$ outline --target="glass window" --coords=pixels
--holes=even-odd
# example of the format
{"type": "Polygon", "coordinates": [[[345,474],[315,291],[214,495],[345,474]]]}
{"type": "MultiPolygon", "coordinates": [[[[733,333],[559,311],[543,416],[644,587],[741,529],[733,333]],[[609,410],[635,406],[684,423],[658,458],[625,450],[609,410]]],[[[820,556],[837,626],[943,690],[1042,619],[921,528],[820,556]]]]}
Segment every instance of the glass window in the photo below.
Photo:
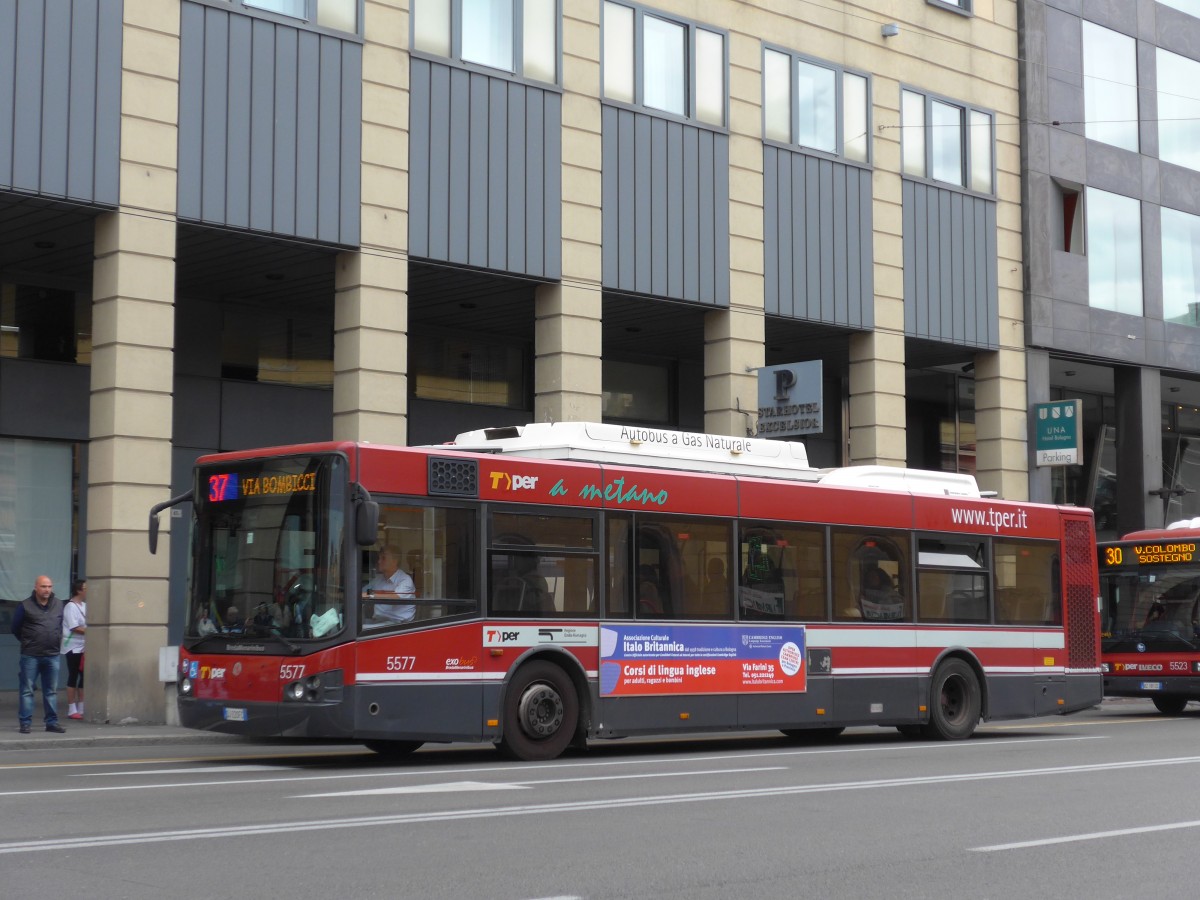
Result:
{"type": "Polygon", "coordinates": [[[443,56],[452,55],[451,40],[451,0],[416,0],[412,7],[413,27],[413,45],[415,49],[443,56]]]}
{"type": "Polygon", "coordinates": [[[605,98],[634,104],[722,126],[725,120],[725,39],[723,35],[685,22],[648,14],[622,4],[606,0],[603,6],[603,93],[605,98]]]}
{"type": "Polygon", "coordinates": [[[410,340],[411,379],[414,394],[417,398],[525,409],[529,398],[528,365],[529,347],[519,343],[501,343],[477,337],[431,333],[420,335],[420,340],[410,340]]]}
{"type": "Polygon", "coordinates": [[[927,96],[916,91],[903,90],[901,100],[902,140],[902,170],[904,174],[929,178],[941,182],[987,193],[994,192],[993,164],[994,160],[994,116],[989,112],[927,96]]]}
{"type": "Polygon", "coordinates": [[[634,43],[634,12],[631,8],[606,1],[604,5],[604,93],[607,98],[633,104],[635,98],[634,43]]]}
{"type": "Polygon", "coordinates": [[[1159,155],[1162,160],[1200,171],[1200,62],[1158,48],[1157,53],[1157,71],[1159,134],[1159,155]]]}
{"type": "Polygon", "coordinates": [[[992,116],[972,109],[969,114],[970,156],[970,177],[969,188],[982,193],[992,193],[994,189],[993,184],[993,152],[994,140],[992,116]]]}
{"type": "Polygon", "coordinates": [[[764,134],[769,139],[787,143],[792,141],[792,130],[791,126],[792,112],[790,64],[790,57],[782,53],[769,49],[764,51],[764,134]]]}
{"type": "Polygon", "coordinates": [[[911,604],[907,596],[910,576],[907,547],[909,538],[901,532],[852,532],[834,530],[832,537],[832,576],[834,620],[843,621],[912,621],[911,604]]]}
{"type": "Polygon", "coordinates": [[[833,70],[800,60],[797,64],[797,90],[798,112],[796,141],[801,145],[832,153],[837,150],[836,131],[836,74],[833,70]]]}
{"type": "Polygon", "coordinates": [[[686,112],[685,72],[686,68],[685,39],[685,29],[680,25],[650,16],[645,16],[643,28],[643,56],[644,74],[643,101],[646,106],[683,116],[686,112]]]}
{"type": "Polygon", "coordinates": [[[642,423],[670,424],[671,408],[671,370],[666,364],[635,363],[606,359],[602,361],[602,414],[605,421],[616,420],[627,420],[642,423]]]}
{"type": "Polygon", "coordinates": [[[248,7],[252,7],[295,18],[306,19],[306,0],[243,0],[243,4],[248,7]]]}
{"type": "Polygon", "coordinates": [[[513,68],[513,0],[461,0],[462,10],[461,38],[462,42],[461,54],[462,60],[510,72],[513,68]]]}
{"type": "MultiPolygon", "coordinates": [[[[715,520],[638,516],[632,526],[619,535],[623,546],[632,551],[633,565],[628,588],[633,598],[632,607],[637,618],[662,619],[728,619],[732,617],[732,594],[730,577],[732,524],[715,520]]],[[[610,600],[610,608],[619,604],[610,600]]]]}
{"type": "Polygon", "coordinates": [[[1139,148],[1136,43],[1133,38],[1085,21],[1082,25],[1085,120],[1085,137],[1136,152],[1139,148]]]}
{"type": "Polygon", "coordinates": [[[695,29],[696,49],[696,117],[702,121],[719,126],[724,123],[725,100],[726,92],[725,87],[724,38],[719,34],[701,29],[695,29]]]}
{"type": "Polygon", "coordinates": [[[353,33],[358,32],[358,0],[234,0],[243,8],[260,10],[303,21],[315,21],[318,26],[353,33]]]}
{"type": "Polygon", "coordinates": [[[918,569],[918,616],[921,621],[974,623],[987,623],[989,617],[985,542],[954,536],[921,538],[919,542],[918,569]]]}
{"type": "Polygon", "coordinates": [[[1141,261],[1141,227],[1140,204],[1138,200],[1088,187],[1086,191],[1087,248],[1089,280],[1089,306],[1140,316],[1143,310],[1141,261]]]}
{"type": "Polygon", "coordinates": [[[910,91],[902,91],[902,169],[905,174],[924,177],[926,170],[925,113],[925,99],[923,95],[910,91]]]}
{"type": "Polygon", "coordinates": [[[555,84],[558,71],[558,0],[412,0],[412,42],[415,50],[447,57],[555,84]],[[515,50],[520,34],[521,57],[518,64],[515,50]]]}
{"type": "Polygon", "coordinates": [[[361,588],[362,623],[365,630],[392,627],[478,612],[475,587],[476,512],[469,509],[380,503],[379,539],[374,546],[360,554],[359,584],[361,588]]]}
{"type": "Polygon", "coordinates": [[[594,518],[588,517],[495,512],[492,517],[489,562],[489,580],[488,593],[491,612],[497,616],[536,617],[560,615],[577,616],[597,616],[599,611],[596,590],[597,562],[594,518]]]}
{"type": "Polygon", "coordinates": [[[74,446],[69,443],[57,443],[0,437],[0,620],[1,634],[8,635],[11,614],[15,604],[30,595],[36,578],[44,573],[50,576],[60,597],[68,595],[70,579],[80,574],[72,570],[72,549],[75,544],[73,522],[73,491],[78,487],[74,478],[74,446]]]}
{"type": "Polygon", "coordinates": [[[259,308],[227,306],[223,310],[221,374],[223,378],[256,382],[312,386],[331,386],[333,382],[333,339],[331,318],[280,313],[259,308]]]}
{"type": "Polygon", "coordinates": [[[867,162],[869,154],[868,115],[868,82],[865,76],[843,71],[836,66],[766,48],[763,61],[764,135],[771,140],[794,143],[802,147],[839,155],[858,162],[867,162]]]}
{"type": "Polygon", "coordinates": [[[6,357],[87,364],[91,361],[92,304],[87,294],[30,285],[0,282],[0,357],[6,357]]]}
{"type": "Polygon", "coordinates": [[[843,88],[843,153],[846,158],[860,162],[867,162],[869,157],[868,84],[866,77],[845,71],[842,76],[843,88]]]}
{"type": "Polygon", "coordinates": [[[997,624],[1033,625],[1048,625],[1061,624],[1060,567],[1056,544],[1047,542],[996,540],[993,545],[993,579],[995,594],[997,624]]]}
{"type": "Polygon", "coordinates": [[[1195,16],[1200,16],[1200,0],[1157,0],[1160,4],[1177,9],[1195,16]]]}
{"type": "Polygon", "coordinates": [[[1164,207],[1161,210],[1162,219],[1163,321],[1200,327],[1200,217],[1164,207]]]}
{"type": "Polygon", "coordinates": [[[738,613],[742,620],[784,620],[817,621],[826,619],[825,533],[824,528],[762,523],[747,523],[742,526],[740,536],[738,584],[738,613]]]}
{"type": "Polygon", "coordinates": [[[937,181],[963,186],[963,108],[934,99],[931,103],[931,122],[930,137],[932,164],[931,177],[937,181]]]}
{"type": "Polygon", "coordinates": [[[526,77],[549,83],[557,83],[557,0],[525,0],[523,23],[523,73],[526,77]]]}
{"type": "Polygon", "coordinates": [[[339,633],[346,625],[345,583],[349,578],[343,567],[342,537],[345,519],[346,461],[336,456],[299,456],[236,463],[198,472],[195,493],[197,558],[206,562],[193,573],[187,634],[196,637],[220,634],[291,639],[324,638],[339,633]]]}

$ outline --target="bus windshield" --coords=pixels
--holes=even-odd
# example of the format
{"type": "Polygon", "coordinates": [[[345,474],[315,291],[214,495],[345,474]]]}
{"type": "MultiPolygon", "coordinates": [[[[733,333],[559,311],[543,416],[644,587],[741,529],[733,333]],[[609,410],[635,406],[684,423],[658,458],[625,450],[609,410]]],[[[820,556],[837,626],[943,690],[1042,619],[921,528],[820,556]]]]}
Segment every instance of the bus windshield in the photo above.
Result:
{"type": "Polygon", "coordinates": [[[1178,650],[1200,647],[1200,565],[1191,564],[1162,569],[1144,566],[1139,569],[1103,572],[1101,578],[1103,643],[1106,651],[1121,651],[1127,643],[1133,648],[1140,643],[1147,650],[1178,650]]]}
{"type": "Polygon", "coordinates": [[[305,455],[198,468],[197,472],[193,558],[200,561],[192,575],[185,638],[198,639],[214,635],[260,639],[274,637],[283,641],[325,639],[344,629],[343,538],[347,488],[346,461],[338,455],[305,455]]]}

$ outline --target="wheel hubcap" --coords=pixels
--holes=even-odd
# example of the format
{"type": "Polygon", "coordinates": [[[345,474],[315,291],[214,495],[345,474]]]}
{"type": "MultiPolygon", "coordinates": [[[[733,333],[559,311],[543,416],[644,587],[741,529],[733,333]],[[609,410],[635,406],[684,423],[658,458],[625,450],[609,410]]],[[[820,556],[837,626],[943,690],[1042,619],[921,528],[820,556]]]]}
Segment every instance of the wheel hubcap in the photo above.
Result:
{"type": "Polygon", "coordinates": [[[564,716],[564,706],[561,697],[552,687],[542,684],[531,686],[522,696],[519,706],[519,716],[524,730],[532,736],[543,738],[552,735],[561,727],[564,716]]]}
{"type": "Polygon", "coordinates": [[[964,713],[965,703],[965,695],[962,682],[957,678],[950,678],[943,684],[941,703],[943,714],[947,720],[954,722],[961,718],[964,713]]]}

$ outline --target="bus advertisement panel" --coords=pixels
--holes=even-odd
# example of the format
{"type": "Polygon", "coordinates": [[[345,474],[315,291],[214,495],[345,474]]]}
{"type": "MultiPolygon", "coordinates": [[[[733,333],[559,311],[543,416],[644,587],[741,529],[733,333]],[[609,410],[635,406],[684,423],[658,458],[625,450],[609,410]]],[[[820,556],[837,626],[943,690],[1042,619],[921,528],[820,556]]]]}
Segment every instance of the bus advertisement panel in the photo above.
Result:
{"type": "Polygon", "coordinates": [[[487,741],[520,759],[551,759],[572,744],[636,734],[775,729],[790,735],[832,735],[850,725],[883,725],[946,740],[970,737],[978,722],[1084,710],[1101,699],[1094,530],[1088,511],[983,498],[971,477],[877,467],[809,469],[799,444],[583,423],[559,423],[469,433],[450,445],[408,448],[336,442],[214,455],[198,460],[192,495],[194,515],[188,613],[177,684],[180,721],[190,727],[235,733],[354,740],[398,756],[428,742],[487,741]]]}
{"type": "Polygon", "coordinates": [[[1098,562],[1101,586],[1102,654],[1105,694],[1118,697],[1150,697],[1158,710],[1166,714],[1179,714],[1188,701],[1200,699],[1200,520],[1188,520],[1160,530],[1137,532],[1098,546],[1098,562]]]}

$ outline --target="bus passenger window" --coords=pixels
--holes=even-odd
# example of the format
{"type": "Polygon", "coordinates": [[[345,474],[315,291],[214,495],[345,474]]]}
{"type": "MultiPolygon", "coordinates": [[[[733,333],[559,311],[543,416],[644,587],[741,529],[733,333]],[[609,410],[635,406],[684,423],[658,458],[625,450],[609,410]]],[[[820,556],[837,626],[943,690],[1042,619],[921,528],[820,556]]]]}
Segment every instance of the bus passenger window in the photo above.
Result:
{"type": "Polygon", "coordinates": [[[904,549],[906,537],[899,534],[869,534],[835,531],[833,535],[834,595],[834,616],[836,620],[901,621],[912,621],[911,607],[905,589],[910,578],[907,554],[904,549]]]}

